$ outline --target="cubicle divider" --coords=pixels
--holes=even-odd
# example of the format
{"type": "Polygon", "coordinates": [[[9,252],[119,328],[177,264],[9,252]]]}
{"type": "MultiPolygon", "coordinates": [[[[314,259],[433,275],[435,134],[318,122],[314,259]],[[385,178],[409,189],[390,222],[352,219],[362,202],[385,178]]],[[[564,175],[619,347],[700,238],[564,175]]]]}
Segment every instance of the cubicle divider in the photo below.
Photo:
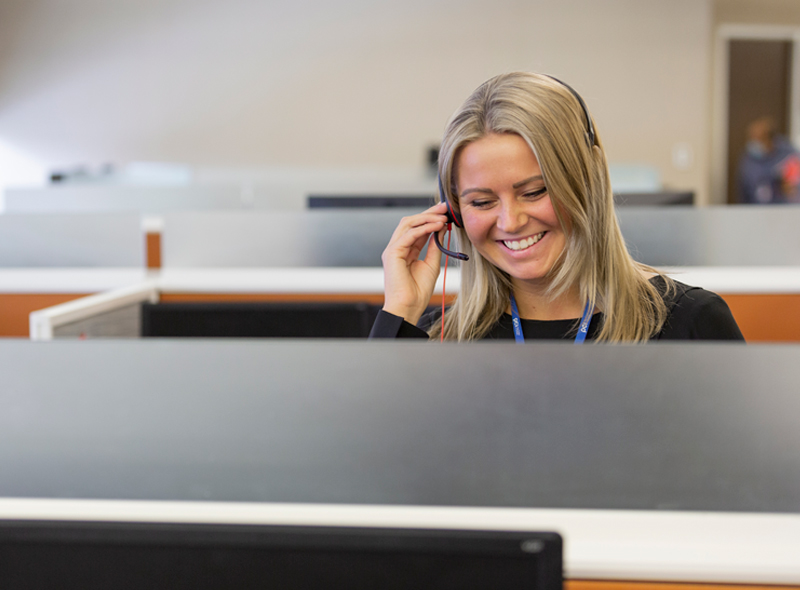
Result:
{"type": "Polygon", "coordinates": [[[0,336],[29,336],[29,315],[32,311],[78,299],[91,294],[134,284],[145,279],[145,247],[140,216],[135,213],[95,213],[31,214],[7,213],[0,216],[0,336]]]}
{"type": "Polygon", "coordinates": [[[145,254],[140,216],[134,213],[34,214],[21,214],[7,213],[0,216],[0,268],[67,268],[72,267],[143,268],[145,254]]]}
{"type": "Polygon", "coordinates": [[[411,346],[390,342],[163,341],[67,342],[52,347],[17,341],[0,341],[3,406],[12,410],[0,413],[0,517],[34,525],[38,521],[347,526],[556,531],[565,539],[565,577],[582,588],[635,587],[634,582],[800,585],[800,435],[795,418],[800,413],[798,345],[746,346],[734,343],[718,344],[578,347],[567,343],[478,343],[474,345],[411,346]]]}
{"type": "MultiPolygon", "coordinates": [[[[245,211],[172,212],[163,216],[163,258],[156,285],[160,302],[174,304],[229,304],[233,302],[284,304],[312,303],[381,306],[383,289],[379,257],[399,219],[415,210],[386,208],[381,210],[245,211]]],[[[621,227],[635,259],[667,270],[675,279],[719,293],[727,301],[748,341],[800,341],[800,234],[793,229],[800,226],[800,207],[758,208],[735,207],[700,209],[679,206],[670,208],[628,207],[618,210],[621,227]]],[[[458,292],[458,272],[449,273],[447,295],[458,292]]],[[[433,299],[439,299],[440,286],[433,299]]]]}
{"type": "Polygon", "coordinates": [[[708,267],[796,267],[800,266],[800,206],[790,205],[765,207],[740,205],[698,208],[682,206],[657,208],[645,207],[624,207],[617,210],[621,229],[631,254],[639,261],[655,266],[708,267]]]}
{"type": "Polygon", "coordinates": [[[234,185],[210,186],[153,186],[86,184],[65,184],[41,188],[7,189],[5,197],[5,209],[7,213],[49,213],[56,214],[79,213],[134,213],[144,216],[158,216],[175,210],[208,210],[243,209],[253,205],[243,198],[242,188],[234,185]]]}
{"type": "Polygon", "coordinates": [[[389,208],[368,210],[255,211],[246,212],[206,211],[172,213],[164,215],[163,260],[163,268],[259,268],[356,267],[380,267],[380,256],[397,224],[403,216],[418,212],[414,209],[389,208]]]}

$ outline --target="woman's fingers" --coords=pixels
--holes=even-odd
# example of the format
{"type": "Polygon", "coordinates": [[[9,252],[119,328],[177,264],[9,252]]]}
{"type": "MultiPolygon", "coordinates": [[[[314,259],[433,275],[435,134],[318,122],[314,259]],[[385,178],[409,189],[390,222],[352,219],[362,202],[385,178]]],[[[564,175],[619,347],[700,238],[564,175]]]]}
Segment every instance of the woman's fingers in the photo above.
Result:
{"type": "Polygon", "coordinates": [[[390,240],[385,253],[394,250],[404,250],[403,256],[407,255],[412,249],[416,249],[417,256],[431,234],[444,228],[447,219],[443,212],[445,208],[443,204],[439,204],[422,213],[401,219],[390,240]]]}
{"type": "Polygon", "coordinates": [[[390,240],[390,242],[398,239],[412,231],[416,237],[422,234],[419,232],[432,233],[433,228],[441,229],[447,221],[445,214],[432,212],[432,213],[425,212],[421,214],[401,219],[390,240]]]}
{"type": "Polygon", "coordinates": [[[438,250],[431,244],[424,259],[419,259],[420,254],[433,233],[440,231],[445,227],[447,219],[444,213],[446,209],[445,204],[438,204],[419,214],[403,218],[399,223],[382,256],[384,269],[385,297],[384,309],[415,323],[428,304],[439,270],[438,250]]]}

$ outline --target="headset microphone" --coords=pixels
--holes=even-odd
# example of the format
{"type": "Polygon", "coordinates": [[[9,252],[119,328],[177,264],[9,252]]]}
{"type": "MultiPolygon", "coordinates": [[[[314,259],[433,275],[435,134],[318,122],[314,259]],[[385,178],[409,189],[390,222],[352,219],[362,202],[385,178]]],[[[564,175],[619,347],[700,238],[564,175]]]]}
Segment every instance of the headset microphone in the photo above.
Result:
{"type": "MultiPolygon", "coordinates": [[[[450,230],[451,224],[455,224],[459,228],[463,227],[461,215],[453,209],[451,203],[445,197],[442,184],[441,177],[439,177],[439,191],[440,201],[446,204],[447,208],[447,229],[450,230]]],[[[444,247],[440,242],[438,231],[434,235],[434,241],[439,250],[446,255],[462,261],[466,261],[470,259],[467,254],[452,251],[444,247]]]]}

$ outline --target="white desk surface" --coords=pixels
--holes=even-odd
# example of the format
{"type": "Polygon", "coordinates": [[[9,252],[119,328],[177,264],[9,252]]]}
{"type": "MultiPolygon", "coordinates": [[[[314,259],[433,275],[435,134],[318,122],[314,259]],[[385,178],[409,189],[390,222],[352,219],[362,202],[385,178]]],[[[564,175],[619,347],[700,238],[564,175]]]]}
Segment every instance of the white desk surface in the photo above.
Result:
{"type": "Polygon", "coordinates": [[[0,268],[0,293],[10,294],[15,293],[35,294],[50,293],[95,293],[132,285],[144,281],[149,275],[146,269],[129,267],[119,268],[90,267],[84,268],[65,268],[0,268]]]}
{"type": "MultiPolygon", "coordinates": [[[[99,292],[133,285],[151,277],[157,281],[157,288],[164,292],[277,293],[383,293],[383,273],[381,268],[324,268],[164,268],[159,271],[130,268],[0,268],[0,293],[84,293],[99,292]]],[[[684,267],[664,269],[668,274],[677,280],[723,294],[751,294],[766,293],[783,294],[800,293],[800,267],[684,267]]],[[[447,279],[447,293],[457,293],[461,281],[458,268],[449,268],[447,279]]],[[[442,275],[440,274],[435,293],[441,293],[442,275]]]]}
{"type": "Polygon", "coordinates": [[[297,504],[45,499],[0,498],[0,519],[62,519],[66,520],[346,526],[557,531],[565,538],[565,577],[570,579],[633,580],[770,584],[800,584],[800,514],[540,509],[297,504]]]}
{"type": "MultiPolygon", "coordinates": [[[[313,268],[161,268],[158,284],[161,292],[270,293],[384,293],[382,268],[356,267],[352,268],[330,267],[313,268]]],[[[456,287],[457,281],[450,282],[451,275],[448,270],[448,291],[451,284],[456,287]]]]}
{"type": "MultiPolygon", "coordinates": [[[[160,271],[159,287],[162,292],[231,292],[296,293],[383,293],[383,273],[381,268],[218,268],[196,269],[165,268],[160,271]]],[[[664,269],[670,276],[682,282],[724,294],[790,293],[800,293],[800,267],[686,267],[664,269]]],[[[458,268],[449,268],[447,278],[447,293],[457,293],[460,283],[460,274],[458,268]]],[[[442,278],[441,272],[434,293],[441,294],[442,278]]]]}

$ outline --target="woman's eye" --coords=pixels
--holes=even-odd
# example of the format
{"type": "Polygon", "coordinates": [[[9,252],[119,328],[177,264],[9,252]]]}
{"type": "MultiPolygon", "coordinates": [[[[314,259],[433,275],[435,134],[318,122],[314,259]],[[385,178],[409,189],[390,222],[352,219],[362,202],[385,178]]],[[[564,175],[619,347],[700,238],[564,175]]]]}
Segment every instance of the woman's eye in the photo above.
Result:
{"type": "Polygon", "coordinates": [[[470,203],[471,207],[480,208],[485,208],[491,205],[491,201],[487,200],[475,200],[470,203]]]}
{"type": "Polygon", "coordinates": [[[523,194],[527,198],[538,198],[546,194],[547,192],[547,188],[544,188],[533,191],[530,191],[523,194]]]}

